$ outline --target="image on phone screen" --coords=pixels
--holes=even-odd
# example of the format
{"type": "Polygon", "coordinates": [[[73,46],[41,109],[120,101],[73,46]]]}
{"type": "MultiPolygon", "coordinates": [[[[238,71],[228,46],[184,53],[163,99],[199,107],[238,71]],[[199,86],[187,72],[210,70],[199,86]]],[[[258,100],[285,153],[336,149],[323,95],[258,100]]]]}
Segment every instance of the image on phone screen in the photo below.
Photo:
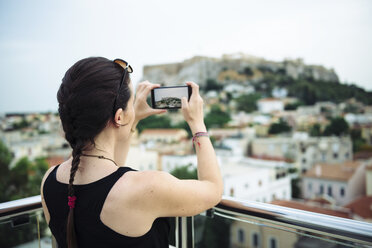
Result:
{"type": "Polygon", "coordinates": [[[191,87],[187,86],[172,86],[168,87],[162,87],[156,88],[151,91],[152,103],[152,107],[156,109],[172,109],[181,108],[182,104],[181,103],[181,98],[185,96],[188,100],[189,99],[191,94],[191,87]]]}

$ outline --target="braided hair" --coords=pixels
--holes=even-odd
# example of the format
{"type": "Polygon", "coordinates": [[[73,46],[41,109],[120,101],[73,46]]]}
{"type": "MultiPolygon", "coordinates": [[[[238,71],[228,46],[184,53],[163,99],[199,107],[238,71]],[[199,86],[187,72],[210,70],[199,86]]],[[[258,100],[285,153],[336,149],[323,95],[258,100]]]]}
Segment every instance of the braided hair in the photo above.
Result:
{"type": "MultiPolygon", "coordinates": [[[[114,114],[118,108],[126,109],[128,101],[130,97],[129,80],[128,72],[119,93],[118,91],[121,78],[123,74],[123,68],[119,65],[112,61],[102,57],[89,57],[76,62],[72,67],[68,69],[64,76],[60,87],[57,94],[59,105],[58,109],[66,139],[72,148],[72,161],[68,189],[68,199],[76,199],[75,193],[73,185],[75,175],[77,171],[83,151],[95,147],[94,138],[107,126],[108,122],[114,120],[114,114]],[[120,95],[120,105],[113,111],[115,99],[118,94],[120,95]]],[[[67,229],[66,231],[68,248],[77,248],[77,240],[74,222],[74,207],[70,207],[70,202],[68,202],[70,208],[67,220],[67,229]]]]}

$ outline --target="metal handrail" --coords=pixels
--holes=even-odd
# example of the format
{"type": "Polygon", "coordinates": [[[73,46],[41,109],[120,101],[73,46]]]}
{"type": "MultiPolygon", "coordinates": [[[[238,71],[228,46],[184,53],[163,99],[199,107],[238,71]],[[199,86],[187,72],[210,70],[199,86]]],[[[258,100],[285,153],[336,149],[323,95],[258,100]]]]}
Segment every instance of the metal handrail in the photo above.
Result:
{"type": "MultiPolygon", "coordinates": [[[[315,233],[328,234],[333,237],[337,237],[349,240],[360,241],[364,243],[372,244],[372,223],[370,223],[315,213],[271,204],[242,200],[235,198],[224,196],[222,200],[214,209],[215,211],[232,215],[244,217],[286,226],[300,230],[308,231],[310,230],[315,233]]],[[[0,203],[0,220],[6,218],[25,213],[34,211],[42,208],[40,195],[3,203],[0,203]]]]}
{"type": "Polygon", "coordinates": [[[226,213],[231,215],[245,217],[278,225],[278,224],[299,230],[308,231],[312,231],[313,233],[326,234],[329,236],[346,240],[354,241],[371,244],[372,246],[372,223],[364,222],[322,214],[301,210],[281,206],[253,201],[241,200],[235,198],[224,196],[221,202],[214,208],[216,212],[226,213]]]}
{"type": "Polygon", "coordinates": [[[3,203],[0,203],[0,220],[6,218],[35,211],[42,208],[41,199],[41,195],[36,195],[38,196],[34,196],[21,199],[7,202],[3,203]]]}

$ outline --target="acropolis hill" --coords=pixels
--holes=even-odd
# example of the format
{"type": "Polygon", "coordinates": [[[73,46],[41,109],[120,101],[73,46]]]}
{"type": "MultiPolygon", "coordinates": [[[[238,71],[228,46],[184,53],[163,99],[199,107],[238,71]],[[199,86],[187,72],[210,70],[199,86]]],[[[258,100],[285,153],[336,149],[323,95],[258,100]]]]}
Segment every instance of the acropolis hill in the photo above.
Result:
{"type": "Polygon", "coordinates": [[[266,73],[280,74],[288,76],[294,79],[303,78],[311,78],[315,80],[330,82],[339,82],[338,76],[333,69],[328,69],[320,65],[305,65],[302,59],[290,60],[284,60],[280,62],[270,61],[263,58],[256,57],[240,53],[234,54],[224,55],[220,58],[197,56],[193,57],[182,62],[166,64],[144,66],[143,74],[145,79],[155,83],[160,83],[167,85],[183,84],[187,80],[195,81],[202,86],[205,84],[207,79],[218,79],[218,81],[230,81],[246,83],[252,83],[261,81],[266,73]]]}

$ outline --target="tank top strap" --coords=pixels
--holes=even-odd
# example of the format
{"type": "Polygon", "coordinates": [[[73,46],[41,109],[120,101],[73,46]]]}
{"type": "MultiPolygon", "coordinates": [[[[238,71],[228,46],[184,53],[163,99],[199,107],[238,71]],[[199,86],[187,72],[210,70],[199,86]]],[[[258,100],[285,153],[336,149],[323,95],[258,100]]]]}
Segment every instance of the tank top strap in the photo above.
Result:
{"type": "Polygon", "coordinates": [[[119,169],[107,177],[108,180],[103,180],[100,184],[94,185],[97,186],[95,190],[91,191],[81,192],[83,195],[88,194],[87,197],[91,197],[95,199],[94,216],[95,214],[98,218],[100,214],[106,199],[109,193],[114,185],[126,172],[131,171],[135,171],[135,170],[129,167],[119,167],[119,169]]]}

